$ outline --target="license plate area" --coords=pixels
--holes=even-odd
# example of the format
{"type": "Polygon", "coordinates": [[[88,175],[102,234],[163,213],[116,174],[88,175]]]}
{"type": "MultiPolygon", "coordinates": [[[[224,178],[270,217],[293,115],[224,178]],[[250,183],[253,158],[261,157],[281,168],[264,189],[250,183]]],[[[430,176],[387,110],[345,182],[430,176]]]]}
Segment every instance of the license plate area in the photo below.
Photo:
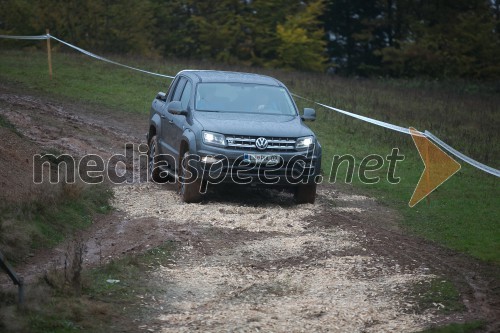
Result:
{"type": "Polygon", "coordinates": [[[277,164],[281,161],[281,157],[280,155],[272,154],[244,154],[243,157],[243,161],[248,163],[257,164],[273,164],[271,165],[277,164]]]}

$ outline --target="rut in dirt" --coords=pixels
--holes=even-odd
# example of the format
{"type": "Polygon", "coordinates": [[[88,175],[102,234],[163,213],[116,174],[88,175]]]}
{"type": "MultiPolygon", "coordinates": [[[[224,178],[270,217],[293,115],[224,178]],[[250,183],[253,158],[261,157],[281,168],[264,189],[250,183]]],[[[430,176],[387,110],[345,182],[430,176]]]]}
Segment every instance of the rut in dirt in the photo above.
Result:
{"type": "Polygon", "coordinates": [[[143,323],[149,328],[165,332],[186,332],[198,329],[218,331],[225,330],[268,330],[281,332],[298,331],[337,331],[341,332],[416,331],[435,321],[438,316],[436,310],[418,314],[413,310],[416,305],[405,300],[404,295],[415,283],[436,277],[427,269],[391,263],[393,258],[373,254],[365,245],[364,234],[331,224],[327,228],[312,225],[323,214],[342,218],[342,212],[362,215],[375,203],[373,199],[357,195],[340,194],[327,186],[320,186],[317,205],[295,205],[291,194],[275,191],[234,188],[216,189],[200,204],[184,204],[174,190],[151,184],[136,184],[115,188],[115,207],[131,218],[155,218],[176,235],[174,240],[179,245],[171,263],[148,273],[157,289],[167,291],[144,296],[144,307],[156,314],[143,323]],[[345,205],[332,206],[332,201],[343,201],[345,205]]]}

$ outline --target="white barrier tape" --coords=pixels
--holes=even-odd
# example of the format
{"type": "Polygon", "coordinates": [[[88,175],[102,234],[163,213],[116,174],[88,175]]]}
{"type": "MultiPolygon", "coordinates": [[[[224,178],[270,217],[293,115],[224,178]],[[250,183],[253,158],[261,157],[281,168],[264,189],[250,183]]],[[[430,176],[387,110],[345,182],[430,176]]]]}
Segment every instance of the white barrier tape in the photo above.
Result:
{"type": "Polygon", "coordinates": [[[386,128],[406,134],[410,134],[409,129],[381,121],[377,120],[367,117],[356,114],[343,110],[326,105],[306,98],[292,93],[293,96],[299,98],[303,99],[321,106],[349,116],[355,118],[386,128]]]}
{"type": "Polygon", "coordinates": [[[174,77],[175,76],[171,76],[157,73],[144,70],[126,65],[113,61],[103,57],[97,55],[78,47],[62,40],[55,37],[51,35],[49,35],[49,37],[78,51],[84,54],[99,60],[113,64],[119,66],[133,70],[152,75],[168,78],[173,79],[174,77]]]}
{"type": "Polygon", "coordinates": [[[435,136],[429,131],[425,130],[424,134],[433,141],[449,152],[463,161],[483,171],[498,177],[500,177],[500,171],[494,168],[490,167],[475,160],[463,154],[450,146],[435,136]]]}
{"type": "Polygon", "coordinates": [[[409,129],[381,121],[377,120],[367,117],[356,114],[343,110],[336,108],[317,102],[311,100],[301,96],[292,93],[293,96],[303,99],[321,106],[352,117],[383,127],[396,131],[401,132],[406,134],[410,134],[409,129]]]}
{"type": "Polygon", "coordinates": [[[126,65],[119,63],[97,55],[76,46],[55,37],[49,34],[44,35],[34,36],[18,36],[4,35],[0,35],[0,38],[14,39],[37,40],[42,40],[50,38],[55,40],[84,54],[99,60],[130,69],[152,75],[173,79],[175,77],[171,76],[157,73],[144,70],[126,65]]]}
{"type": "MultiPolygon", "coordinates": [[[[430,139],[453,155],[465,162],[487,173],[491,174],[495,176],[500,177],[500,171],[494,168],[490,167],[475,160],[467,156],[453,148],[435,136],[431,133],[426,130],[422,134],[430,139]]],[[[409,129],[377,120],[332,107],[303,97],[292,93],[293,96],[298,98],[303,99],[323,107],[370,123],[386,128],[406,134],[410,134],[409,129]]]]}
{"type": "MultiPolygon", "coordinates": [[[[173,79],[176,77],[172,76],[166,75],[148,71],[122,64],[97,55],[71,44],[57,38],[49,34],[45,35],[33,36],[22,36],[0,35],[0,38],[32,40],[43,40],[49,38],[51,38],[80,52],[93,58],[133,70],[152,75],[173,79]]],[[[432,140],[446,150],[463,161],[483,171],[498,177],[500,177],[500,171],[479,162],[463,154],[451,147],[428,131],[425,129],[424,135],[432,140]]],[[[378,126],[386,128],[406,134],[410,134],[409,129],[353,113],[320,103],[293,93],[292,96],[308,101],[323,107],[349,116],[378,126]]]]}
{"type": "Polygon", "coordinates": [[[49,36],[47,35],[29,36],[22,36],[4,35],[0,35],[0,38],[8,39],[12,39],[29,40],[44,40],[49,38],[49,36]]]}

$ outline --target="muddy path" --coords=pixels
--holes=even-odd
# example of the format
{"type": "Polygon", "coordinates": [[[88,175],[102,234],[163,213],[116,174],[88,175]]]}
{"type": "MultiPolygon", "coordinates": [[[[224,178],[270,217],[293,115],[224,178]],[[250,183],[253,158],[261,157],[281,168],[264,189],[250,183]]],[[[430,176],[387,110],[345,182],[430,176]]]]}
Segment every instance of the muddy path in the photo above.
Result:
{"type": "MultiPolygon", "coordinates": [[[[86,245],[85,265],[89,266],[101,264],[128,254],[139,253],[171,241],[177,245],[171,264],[147,273],[160,292],[145,299],[142,306],[148,309],[149,316],[136,319],[141,323],[130,331],[147,329],[164,332],[213,331],[265,331],[412,332],[435,324],[482,319],[489,321],[488,331],[499,331],[499,266],[488,265],[408,234],[398,227],[399,215],[371,198],[361,195],[348,187],[319,186],[317,204],[295,206],[290,194],[274,191],[235,187],[211,188],[208,196],[202,203],[188,205],[181,202],[174,186],[135,182],[115,186],[114,212],[105,216],[95,216],[92,226],[78,235],[86,245]],[[441,314],[439,306],[423,311],[405,295],[417,284],[438,277],[449,279],[458,287],[467,310],[463,313],[441,314]]],[[[0,112],[26,137],[42,147],[51,148],[78,156],[94,153],[106,158],[114,154],[124,152],[125,143],[144,143],[147,114],[125,114],[119,111],[79,105],[34,94],[21,94],[15,86],[0,84],[0,112]]],[[[62,244],[56,248],[37,252],[16,269],[31,282],[48,269],[60,266],[64,260],[66,245],[62,244]]],[[[128,167],[139,173],[144,171],[138,165],[128,167]]],[[[7,289],[7,283],[2,275],[0,284],[7,289]]]]}

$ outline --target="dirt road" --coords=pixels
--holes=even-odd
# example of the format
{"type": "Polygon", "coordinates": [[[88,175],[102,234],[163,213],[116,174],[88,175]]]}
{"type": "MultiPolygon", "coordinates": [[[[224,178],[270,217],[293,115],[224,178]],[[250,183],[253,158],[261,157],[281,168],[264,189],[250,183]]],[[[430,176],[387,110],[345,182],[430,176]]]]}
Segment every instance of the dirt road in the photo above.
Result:
{"type": "MultiPolygon", "coordinates": [[[[140,318],[140,325],[132,329],[147,329],[164,332],[212,331],[335,332],[414,332],[434,324],[485,318],[491,322],[488,329],[493,332],[498,329],[499,304],[497,267],[489,266],[416,237],[406,235],[398,226],[399,214],[348,187],[319,186],[317,205],[293,205],[291,195],[275,191],[228,187],[212,190],[201,204],[185,204],[180,201],[174,185],[137,183],[115,186],[114,213],[95,220],[93,225],[81,234],[87,246],[86,265],[92,265],[132,253],[139,253],[170,240],[177,244],[172,263],[147,272],[152,282],[166,292],[147,296],[142,305],[148,309],[149,318],[140,318]],[[423,311],[409,295],[416,286],[432,279],[449,279],[458,287],[467,310],[462,313],[443,315],[441,303],[423,311]]],[[[10,120],[22,134],[42,147],[53,148],[78,156],[93,152],[107,158],[115,153],[122,153],[126,142],[141,143],[147,123],[147,115],[125,115],[119,111],[106,110],[59,101],[41,96],[18,94],[16,87],[1,85],[0,90],[0,113],[10,120]]],[[[55,249],[41,251],[18,269],[29,280],[61,261],[64,245],[55,249]]]]}
{"type": "Polygon", "coordinates": [[[294,206],[290,195],[276,192],[240,191],[238,197],[228,202],[227,197],[235,197],[233,193],[220,194],[201,205],[186,205],[181,203],[175,192],[147,185],[135,185],[117,188],[115,206],[132,218],[156,218],[166,228],[185,234],[173,266],[160,268],[152,274],[152,279],[167,286],[168,293],[156,297],[157,302],[149,305],[159,309],[155,328],[165,332],[190,331],[197,328],[210,331],[253,331],[257,330],[286,332],[299,331],[341,331],[346,332],[415,331],[433,320],[432,312],[416,315],[412,313],[412,304],[403,301],[405,292],[413,283],[433,277],[427,269],[412,269],[388,263],[388,258],[372,256],[363,244],[363,235],[334,225],[325,228],[313,225],[318,214],[328,212],[333,218],[340,211],[357,211],[359,215],[365,212],[366,201],[374,201],[366,197],[341,195],[328,188],[321,188],[319,195],[319,203],[315,205],[294,206]],[[329,208],[334,199],[344,202],[342,207],[329,208]]]}

